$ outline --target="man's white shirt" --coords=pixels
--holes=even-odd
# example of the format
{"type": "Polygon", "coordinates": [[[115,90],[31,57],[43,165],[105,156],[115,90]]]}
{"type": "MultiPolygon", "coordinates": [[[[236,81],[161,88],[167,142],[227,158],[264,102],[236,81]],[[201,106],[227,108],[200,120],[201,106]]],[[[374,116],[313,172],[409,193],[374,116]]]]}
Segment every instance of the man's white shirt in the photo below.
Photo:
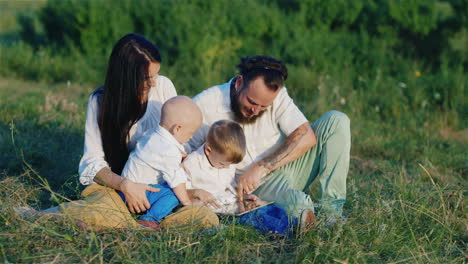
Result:
{"type": "MultiPolygon", "coordinates": [[[[251,124],[241,124],[246,138],[246,154],[244,158],[240,163],[236,165],[237,174],[242,174],[252,163],[261,159],[270,153],[283,142],[285,138],[301,125],[308,122],[304,115],[289,96],[285,87],[281,89],[271,105],[266,109],[264,114],[251,124]]],[[[223,119],[234,120],[234,115],[231,109],[230,94],[230,86],[230,82],[212,87],[195,96],[194,100],[200,108],[203,114],[203,125],[194,135],[189,143],[192,150],[196,149],[204,143],[210,126],[215,122],[223,119]]]]}

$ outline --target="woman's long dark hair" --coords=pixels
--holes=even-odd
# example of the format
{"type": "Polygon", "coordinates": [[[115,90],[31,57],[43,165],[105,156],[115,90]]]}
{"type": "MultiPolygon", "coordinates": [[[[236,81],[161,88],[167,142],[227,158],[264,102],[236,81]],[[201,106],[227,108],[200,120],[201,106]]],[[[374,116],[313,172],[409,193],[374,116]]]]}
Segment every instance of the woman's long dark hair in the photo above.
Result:
{"type": "Polygon", "coordinates": [[[109,61],[104,87],[103,95],[100,101],[98,120],[102,141],[105,158],[114,173],[120,174],[129,156],[129,151],[127,147],[127,142],[129,138],[129,132],[131,128],[145,113],[147,102],[142,102],[144,81],[148,78],[148,69],[151,62],[161,62],[161,57],[158,48],[142,36],[135,34],[128,34],[119,40],[113,49],[109,61]]]}

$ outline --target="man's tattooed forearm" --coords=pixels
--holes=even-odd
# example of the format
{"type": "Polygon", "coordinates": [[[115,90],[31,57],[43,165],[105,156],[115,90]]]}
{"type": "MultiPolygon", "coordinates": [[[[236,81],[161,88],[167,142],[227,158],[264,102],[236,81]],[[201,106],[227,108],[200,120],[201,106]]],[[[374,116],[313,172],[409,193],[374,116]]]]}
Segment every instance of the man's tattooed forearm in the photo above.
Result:
{"type": "Polygon", "coordinates": [[[260,161],[259,161],[258,165],[264,167],[269,171],[274,170],[277,164],[289,156],[293,150],[297,147],[302,138],[306,135],[309,128],[308,126],[303,125],[298,127],[294,132],[290,134],[282,144],[274,151],[269,155],[264,158],[260,161]]]}

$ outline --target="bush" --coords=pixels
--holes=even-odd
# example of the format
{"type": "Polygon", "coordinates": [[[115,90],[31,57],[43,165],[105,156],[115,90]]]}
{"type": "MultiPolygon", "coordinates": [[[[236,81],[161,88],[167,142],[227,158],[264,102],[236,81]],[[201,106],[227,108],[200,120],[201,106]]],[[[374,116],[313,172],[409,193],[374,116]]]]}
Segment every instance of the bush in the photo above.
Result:
{"type": "Polygon", "coordinates": [[[212,85],[223,82],[234,74],[240,56],[264,54],[280,58],[300,74],[292,74],[288,84],[296,94],[315,105],[310,107],[314,112],[335,107],[365,115],[372,112],[381,118],[394,120],[406,111],[424,110],[463,111],[463,88],[467,81],[463,77],[467,63],[466,48],[456,43],[457,33],[467,28],[465,3],[461,1],[446,2],[433,0],[393,1],[374,0],[346,1],[291,0],[259,1],[147,0],[136,1],[126,0],[107,1],[103,0],[50,0],[35,13],[19,15],[22,42],[1,46],[2,68],[0,74],[38,80],[55,81],[73,80],[98,85],[103,82],[108,57],[115,42],[129,31],[142,34],[158,45],[163,55],[162,73],[174,80],[179,93],[192,95],[212,85]],[[328,89],[317,92],[319,85],[328,89]]]}

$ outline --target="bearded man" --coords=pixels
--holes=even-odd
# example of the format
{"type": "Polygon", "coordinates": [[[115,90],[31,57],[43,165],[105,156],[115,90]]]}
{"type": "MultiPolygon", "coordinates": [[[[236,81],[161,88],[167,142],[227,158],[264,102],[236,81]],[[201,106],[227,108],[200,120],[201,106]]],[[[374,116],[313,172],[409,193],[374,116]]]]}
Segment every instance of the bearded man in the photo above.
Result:
{"type": "MultiPolygon", "coordinates": [[[[209,88],[193,98],[204,115],[203,126],[195,134],[189,143],[192,149],[196,149],[204,143],[209,127],[218,120],[225,119],[237,121],[244,130],[247,146],[245,158],[236,167],[238,197],[243,197],[243,193],[253,193],[263,200],[272,201],[287,210],[291,216],[300,217],[302,212],[307,209],[319,209],[319,216],[333,222],[342,218],[342,212],[346,197],[346,181],[349,165],[351,139],[349,118],[343,113],[336,111],[327,112],[311,124],[289,96],[284,84],[288,76],[287,68],[280,60],[260,55],[240,59],[242,63],[238,64],[239,74],[226,83],[209,88]],[[312,182],[319,179],[320,197],[315,207],[306,191],[312,182]]],[[[240,201],[241,210],[244,204],[240,201]]]]}

